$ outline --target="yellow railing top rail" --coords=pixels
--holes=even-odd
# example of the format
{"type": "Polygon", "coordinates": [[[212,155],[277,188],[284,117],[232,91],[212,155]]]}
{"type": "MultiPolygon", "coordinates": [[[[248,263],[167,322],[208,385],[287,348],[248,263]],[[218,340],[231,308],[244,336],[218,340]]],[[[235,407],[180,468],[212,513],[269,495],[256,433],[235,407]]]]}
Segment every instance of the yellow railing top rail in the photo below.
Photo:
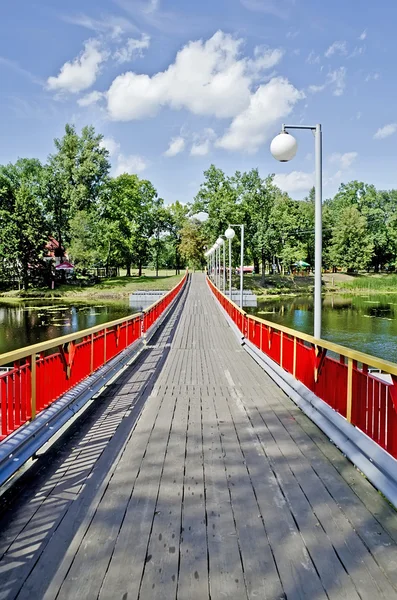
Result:
{"type": "Polygon", "coordinates": [[[48,340],[5,353],[0,354],[0,366],[8,364],[34,354],[38,354],[45,351],[79,339],[81,339],[102,330],[111,328],[126,322],[139,318],[142,313],[135,313],[135,314],[122,318],[101,324],[69,334],[48,340]]]}
{"type": "MultiPolygon", "coordinates": [[[[345,357],[374,368],[379,369],[397,377],[397,364],[368,354],[358,351],[349,348],[323,339],[318,339],[310,335],[261,318],[247,313],[230,300],[231,304],[244,316],[251,320],[258,322],[290,336],[328,350],[345,357]]],[[[217,290],[228,302],[229,298],[214,286],[217,290]]]]}
{"type": "Polygon", "coordinates": [[[165,292],[164,296],[149,307],[142,311],[131,315],[94,326],[93,327],[78,331],[66,335],[51,339],[5,353],[0,354],[0,366],[9,364],[35,354],[38,354],[47,350],[61,346],[67,343],[87,337],[102,330],[112,328],[135,319],[141,318],[142,314],[149,312],[155,306],[167,295],[173,292],[178,286],[180,282],[171,289],[165,292]]]}
{"type": "Polygon", "coordinates": [[[160,303],[166,295],[171,294],[180,284],[187,275],[188,274],[188,270],[186,270],[185,274],[177,284],[170,290],[166,291],[166,293],[158,300],[148,307],[142,311],[144,314],[149,311],[153,309],[156,305],[160,303]]]}

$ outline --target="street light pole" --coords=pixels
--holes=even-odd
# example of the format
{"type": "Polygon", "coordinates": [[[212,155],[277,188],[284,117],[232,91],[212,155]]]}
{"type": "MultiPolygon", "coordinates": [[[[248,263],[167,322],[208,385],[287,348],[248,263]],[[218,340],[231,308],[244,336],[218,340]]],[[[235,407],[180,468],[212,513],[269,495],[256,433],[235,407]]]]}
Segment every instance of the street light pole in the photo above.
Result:
{"type": "Polygon", "coordinates": [[[321,321],[322,301],[321,294],[322,278],[321,274],[322,268],[322,136],[321,125],[317,124],[315,134],[315,152],[316,174],[315,197],[315,271],[314,326],[314,337],[321,339],[321,321]]]}
{"type": "Polygon", "coordinates": [[[232,257],[231,244],[232,240],[230,237],[229,242],[229,298],[231,301],[232,297],[232,257]]]}
{"type": "Polygon", "coordinates": [[[223,291],[224,295],[226,291],[226,268],[225,249],[225,243],[223,243],[223,283],[223,291]]]}
{"type": "Polygon", "coordinates": [[[315,136],[315,263],[314,268],[315,272],[314,299],[314,337],[321,340],[321,321],[322,303],[321,292],[322,280],[321,276],[322,266],[322,132],[321,123],[314,126],[304,126],[284,125],[283,123],[281,133],[273,139],[270,149],[274,157],[281,162],[286,162],[294,158],[297,150],[297,143],[294,137],[289,134],[287,130],[311,130],[315,136]]]}
{"type": "Polygon", "coordinates": [[[241,243],[240,264],[240,306],[241,310],[243,307],[243,281],[244,259],[244,224],[233,224],[228,226],[230,227],[228,228],[235,227],[240,227],[241,229],[241,243]]]}
{"type": "Polygon", "coordinates": [[[220,270],[221,266],[221,248],[223,245],[223,269],[225,266],[225,254],[224,241],[223,237],[219,236],[216,242],[216,243],[219,249],[219,283],[218,287],[221,291],[221,283],[223,279],[223,289],[225,292],[225,272],[223,272],[223,276],[222,278],[220,270]]]}

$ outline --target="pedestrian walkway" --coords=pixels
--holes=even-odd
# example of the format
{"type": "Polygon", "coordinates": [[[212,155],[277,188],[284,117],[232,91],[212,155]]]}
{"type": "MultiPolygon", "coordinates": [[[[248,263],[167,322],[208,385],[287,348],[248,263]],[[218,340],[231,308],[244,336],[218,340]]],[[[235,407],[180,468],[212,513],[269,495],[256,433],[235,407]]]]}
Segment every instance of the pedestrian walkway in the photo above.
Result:
{"type": "Polygon", "coordinates": [[[3,503],[0,542],[0,599],[65,599],[144,600],[298,599],[397,600],[397,520],[395,511],[292,402],[240,346],[207,287],[203,274],[196,274],[167,323],[135,366],[129,367],[92,410],[24,476],[3,503]]]}

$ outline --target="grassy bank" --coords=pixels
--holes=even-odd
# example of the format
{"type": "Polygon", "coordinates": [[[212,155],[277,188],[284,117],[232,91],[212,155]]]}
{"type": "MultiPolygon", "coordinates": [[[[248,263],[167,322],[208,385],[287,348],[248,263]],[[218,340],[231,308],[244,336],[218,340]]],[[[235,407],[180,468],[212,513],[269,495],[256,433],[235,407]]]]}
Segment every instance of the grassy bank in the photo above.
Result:
{"type": "MultiPolygon", "coordinates": [[[[322,278],[323,282],[323,293],[369,294],[384,293],[397,293],[397,274],[364,274],[352,275],[344,273],[325,273],[322,278]]],[[[265,297],[279,295],[301,295],[312,294],[314,289],[314,276],[299,276],[267,275],[263,278],[259,275],[246,275],[244,278],[244,289],[251,289],[258,297],[265,297]]],[[[233,285],[237,288],[240,286],[238,277],[233,277],[233,285]]]]}
{"type": "Polygon", "coordinates": [[[336,281],[334,275],[334,286],[339,291],[345,291],[351,293],[393,293],[397,292],[397,274],[369,274],[361,275],[362,274],[355,276],[345,275],[345,279],[338,279],[336,281]]]}
{"type": "MultiPolygon", "coordinates": [[[[244,278],[244,288],[252,290],[257,296],[262,297],[280,295],[303,295],[312,293],[314,286],[314,280],[313,276],[300,276],[266,275],[263,279],[261,275],[246,275],[244,278]]],[[[238,276],[233,278],[233,286],[239,289],[240,281],[238,276]]]]}
{"type": "Polygon", "coordinates": [[[167,275],[161,274],[156,278],[154,272],[146,271],[144,275],[140,277],[136,276],[128,277],[123,276],[114,278],[104,279],[97,284],[90,287],[66,284],[57,286],[55,290],[44,288],[33,288],[26,291],[22,290],[20,291],[16,290],[5,292],[0,295],[0,301],[4,300],[8,301],[12,299],[41,298],[95,300],[109,300],[126,298],[132,293],[139,290],[170,290],[179,282],[183,275],[171,275],[169,270],[167,275]]]}

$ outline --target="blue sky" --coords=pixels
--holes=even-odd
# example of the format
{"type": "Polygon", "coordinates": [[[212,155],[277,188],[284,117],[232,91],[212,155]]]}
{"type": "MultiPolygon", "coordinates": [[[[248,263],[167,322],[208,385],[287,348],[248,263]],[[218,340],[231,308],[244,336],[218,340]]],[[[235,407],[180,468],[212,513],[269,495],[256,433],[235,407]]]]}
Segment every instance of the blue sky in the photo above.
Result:
{"type": "Polygon", "coordinates": [[[105,136],[105,143],[111,152],[112,173],[135,172],[151,180],[165,201],[191,201],[203,179],[203,171],[213,162],[228,173],[258,167],[262,176],[276,172],[276,182],[294,197],[303,198],[313,181],[313,140],[310,132],[298,132],[299,151],[292,163],[277,164],[268,152],[271,138],[280,131],[281,123],[306,124],[322,123],[324,140],[324,197],[334,194],[340,183],[357,177],[381,188],[395,187],[397,124],[396,36],[397,4],[391,0],[376,3],[363,0],[320,2],[316,0],[146,0],[67,0],[16,0],[4,4],[0,26],[0,164],[35,155],[44,161],[53,148],[53,138],[61,136],[66,122],[73,122],[78,128],[90,123],[105,136]]]}

